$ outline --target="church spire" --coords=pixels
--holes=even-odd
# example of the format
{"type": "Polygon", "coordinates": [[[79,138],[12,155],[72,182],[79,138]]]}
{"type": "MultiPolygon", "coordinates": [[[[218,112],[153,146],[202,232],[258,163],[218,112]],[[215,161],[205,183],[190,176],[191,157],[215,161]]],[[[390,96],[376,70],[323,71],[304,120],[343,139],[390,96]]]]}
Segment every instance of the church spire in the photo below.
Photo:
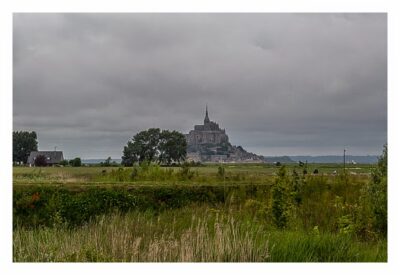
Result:
{"type": "Polygon", "coordinates": [[[210,120],[208,116],[208,107],[206,104],[206,113],[204,121],[204,125],[205,124],[210,122],[210,120]]]}

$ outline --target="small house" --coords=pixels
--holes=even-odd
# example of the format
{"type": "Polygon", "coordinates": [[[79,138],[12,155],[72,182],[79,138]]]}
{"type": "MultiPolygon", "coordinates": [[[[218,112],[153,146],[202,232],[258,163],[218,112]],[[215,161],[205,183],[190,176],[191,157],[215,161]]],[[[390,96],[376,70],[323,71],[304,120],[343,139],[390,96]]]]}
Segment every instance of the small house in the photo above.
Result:
{"type": "Polygon", "coordinates": [[[62,161],[64,160],[62,151],[32,151],[29,156],[27,162],[29,166],[34,166],[35,164],[35,160],[37,156],[41,155],[45,156],[46,160],[48,166],[50,166],[58,164],[62,161]]]}

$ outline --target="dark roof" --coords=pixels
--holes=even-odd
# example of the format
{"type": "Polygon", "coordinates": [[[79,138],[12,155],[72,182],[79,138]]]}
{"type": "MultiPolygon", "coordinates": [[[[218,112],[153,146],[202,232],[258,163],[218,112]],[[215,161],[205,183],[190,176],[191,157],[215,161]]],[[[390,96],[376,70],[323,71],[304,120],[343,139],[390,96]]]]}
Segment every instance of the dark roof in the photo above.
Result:
{"type": "Polygon", "coordinates": [[[62,151],[32,151],[29,156],[28,159],[28,164],[32,164],[33,166],[35,158],[39,155],[44,155],[46,158],[48,164],[57,164],[63,160],[64,160],[62,151]]]}

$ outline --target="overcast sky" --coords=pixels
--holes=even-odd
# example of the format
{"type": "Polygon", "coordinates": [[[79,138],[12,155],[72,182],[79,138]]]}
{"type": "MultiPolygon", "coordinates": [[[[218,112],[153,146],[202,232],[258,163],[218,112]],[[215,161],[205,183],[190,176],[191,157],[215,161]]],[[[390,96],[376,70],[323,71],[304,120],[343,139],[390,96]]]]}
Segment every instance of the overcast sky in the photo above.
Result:
{"type": "Polygon", "coordinates": [[[206,104],[208,104],[210,118],[226,130],[232,144],[241,145],[250,152],[266,155],[300,155],[342,154],[344,146],[352,155],[380,154],[387,139],[387,18],[385,14],[14,14],[14,57],[13,124],[14,130],[34,130],[38,133],[39,150],[63,150],[64,157],[101,158],[120,158],[124,146],[135,133],[153,127],[177,130],[187,134],[196,124],[202,124],[206,104]]]}

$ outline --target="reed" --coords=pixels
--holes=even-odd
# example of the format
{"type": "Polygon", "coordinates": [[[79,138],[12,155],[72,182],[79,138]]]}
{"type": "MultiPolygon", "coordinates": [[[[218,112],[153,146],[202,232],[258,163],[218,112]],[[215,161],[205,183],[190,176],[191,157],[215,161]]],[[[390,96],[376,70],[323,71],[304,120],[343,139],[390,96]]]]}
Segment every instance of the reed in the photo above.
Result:
{"type": "Polygon", "coordinates": [[[14,262],[271,262],[320,262],[387,261],[386,242],[372,243],[361,243],[346,235],[314,232],[271,230],[258,221],[239,217],[233,213],[202,207],[167,211],[159,215],[155,215],[150,212],[130,212],[126,214],[115,213],[98,217],[87,224],[73,229],[61,226],[52,228],[44,227],[33,229],[15,228],[13,237],[14,253],[14,262]]]}

